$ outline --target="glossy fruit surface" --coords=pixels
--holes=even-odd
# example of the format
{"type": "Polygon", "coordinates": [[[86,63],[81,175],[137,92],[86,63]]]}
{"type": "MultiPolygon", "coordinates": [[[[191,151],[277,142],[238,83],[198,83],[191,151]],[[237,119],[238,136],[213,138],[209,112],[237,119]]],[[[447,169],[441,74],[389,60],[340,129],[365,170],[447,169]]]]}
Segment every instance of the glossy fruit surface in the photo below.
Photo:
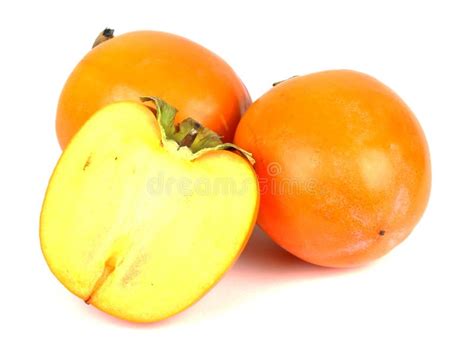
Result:
{"type": "Polygon", "coordinates": [[[429,151],[422,129],[414,115],[407,106],[392,90],[368,75],[348,70],[337,70],[317,73],[290,79],[277,85],[254,103],[241,120],[235,136],[235,143],[253,153],[261,189],[261,203],[258,223],[274,241],[293,254],[311,263],[327,266],[353,266],[366,263],[384,255],[407,237],[421,217],[426,207],[430,193],[431,175],[429,151]]]}
{"type": "Polygon", "coordinates": [[[42,209],[40,227],[41,245],[44,256],[51,270],[64,286],[88,303],[116,317],[137,322],[149,322],[163,319],[180,311],[192,304],[214,285],[240,254],[250,235],[256,219],[259,198],[258,185],[254,170],[247,160],[235,152],[209,149],[190,161],[188,147],[177,148],[177,143],[170,139],[163,139],[165,130],[169,133],[170,125],[162,130],[150,109],[144,105],[132,102],[121,102],[109,105],[99,111],[84,125],[65,150],[51,178],[42,209]]]}
{"type": "Polygon", "coordinates": [[[138,31],[124,34],[106,41],[91,50],[76,67],[68,79],[61,94],[57,110],[56,127],[57,134],[61,147],[65,148],[72,137],[93,113],[110,103],[123,100],[139,101],[139,97],[144,96],[157,95],[180,110],[177,116],[178,122],[190,116],[222,136],[224,141],[231,142],[240,117],[245,112],[251,101],[246,88],[229,65],[216,55],[198,44],[181,37],[169,33],[150,31],[138,31]]]}

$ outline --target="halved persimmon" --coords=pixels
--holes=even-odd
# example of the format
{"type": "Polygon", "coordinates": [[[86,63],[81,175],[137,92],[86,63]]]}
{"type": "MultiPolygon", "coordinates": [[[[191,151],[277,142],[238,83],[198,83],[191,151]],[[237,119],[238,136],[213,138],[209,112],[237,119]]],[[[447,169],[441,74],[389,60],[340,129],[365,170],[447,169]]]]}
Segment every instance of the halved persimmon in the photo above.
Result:
{"type": "Polygon", "coordinates": [[[86,302],[116,317],[137,322],[149,322],[163,319],[190,306],[215,284],[236,259],[244,247],[252,231],[257,215],[259,196],[257,179],[252,166],[244,156],[250,157],[246,151],[243,156],[227,149],[238,149],[231,144],[223,144],[217,135],[190,119],[183,121],[178,127],[174,126],[175,109],[160,100],[154,99],[157,104],[157,118],[147,106],[133,102],[122,102],[111,104],[100,110],[82,127],[65,150],[51,178],[43,205],[40,228],[41,246],[46,260],[51,270],[64,286],[86,302]]]}

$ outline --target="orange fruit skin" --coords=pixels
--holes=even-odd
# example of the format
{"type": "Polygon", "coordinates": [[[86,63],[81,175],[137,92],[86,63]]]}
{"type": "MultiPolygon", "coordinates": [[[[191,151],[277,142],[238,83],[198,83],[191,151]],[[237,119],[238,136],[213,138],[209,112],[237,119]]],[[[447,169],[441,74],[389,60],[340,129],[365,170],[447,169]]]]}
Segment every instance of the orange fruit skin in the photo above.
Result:
{"type": "Polygon", "coordinates": [[[75,68],[66,83],[61,94],[57,110],[56,129],[59,142],[63,150],[78,130],[97,110],[113,102],[125,100],[139,101],[139,96],[157,96],[176,107],[179,111],[177,117],[178,122],[188,117],[192,117],[222,136],[224,141],[231,142],[239,120],[251,102],[247,89],[229,65],[216,55],[203,47],[182,37],[162,32],[148,31],[139,31],[124,34],[109,40],[92,49],[75,68]]]}
{"type": "Polygon", "coordinates": [[[407,106],[392,90],[368,75],[348,70],[333,70],[294,78],[277,85],[254,103],[241,120],[235,135],[235,143],[254,154],[261,192],[261,202],[258,223],[273,240],[289,252],[313,264],[335,267],[349,267],[364,264],[384,255],[406,238],[422,216],[429,198],[431,183],[431,169],[428,145],[421,127],[414,115],[407,106]]]}

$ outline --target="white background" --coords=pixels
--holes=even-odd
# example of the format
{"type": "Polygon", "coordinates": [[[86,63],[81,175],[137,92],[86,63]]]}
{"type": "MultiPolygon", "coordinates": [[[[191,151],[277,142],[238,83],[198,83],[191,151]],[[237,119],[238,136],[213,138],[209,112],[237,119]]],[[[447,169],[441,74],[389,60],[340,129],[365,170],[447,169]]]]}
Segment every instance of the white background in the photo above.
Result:
{"type": "Polygon", "coordinates": [[[97,1],[91,6],[87,2],[17,1],[0,3],[0,146],[1,157],[0,326],[0,355],[14,355],[26,352],[53,355],[146,355],[201,354],[205,355],[264,354],[363,355],[474,355],[473,230],[474,166],[474,14],[469,1],[384,2],[296,1],[229,1],[156,1],[97,1]],[[271,83],[294,75],[334,68],[349,68],[367,72],[389,85],[406,100],[420,120],[430,144],[433,167],[433,191],[426,214],[409,239],[383,259],[364,268],[349,270],[331,270],[308,265],[285,253],[257,231],[243,255],[218,286],[192,308],[164,322],[143,326],[117,321],[88,306],[65,290],[49,271],[39,249],[38,224],[40,208],[48,178],[60,154],[54,127],[57,99],[65,79],[105,25],[116,29],[116,34],[139,29],[155,29],[181,34],[211,49],[225,59],[241,77],[255,100],[269,88],[271,83]]]}

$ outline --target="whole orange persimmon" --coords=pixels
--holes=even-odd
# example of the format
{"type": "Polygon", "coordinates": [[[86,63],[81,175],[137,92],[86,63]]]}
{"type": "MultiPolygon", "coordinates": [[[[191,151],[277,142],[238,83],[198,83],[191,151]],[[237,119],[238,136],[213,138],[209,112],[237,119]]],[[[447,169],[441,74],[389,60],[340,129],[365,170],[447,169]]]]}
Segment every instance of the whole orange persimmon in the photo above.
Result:
{"type": "Polygon", "coordinates": [[[84,123],[99,109],[113,102],[124,100],[140,101],[141,96],[157,95],[181,110],[177,116],[177,123],[190,116],[223,137],[223,141],[230,142],[241,116],[252,102],[244,85],[229,65],[216,55],[198,44],[179,36],[163,32],[143,31],[127,33],[113,38],[112,30],[105,30],[96,43],[94,48],[81,60],[68,79],[61,94],[57,110],[56,129],[61,148],[65,148],[72,137],[84,123]]]}
{"type": "Polygon", "coordinates": [[[392,90],[368,75],[348,70],[333,70],[292,78],[277,85],[254,103],[243,117],[236,132],[235,143],[253,153],[261,187],[261,202],[258,223],[276,243],[303,260],[323,266],[344,267],[361,265],[384,255],[407,237],[422,216],[428,201],[431,182],[431,173],[429,152],[423,131],[414,115],[407,106],[392,90]]]}

